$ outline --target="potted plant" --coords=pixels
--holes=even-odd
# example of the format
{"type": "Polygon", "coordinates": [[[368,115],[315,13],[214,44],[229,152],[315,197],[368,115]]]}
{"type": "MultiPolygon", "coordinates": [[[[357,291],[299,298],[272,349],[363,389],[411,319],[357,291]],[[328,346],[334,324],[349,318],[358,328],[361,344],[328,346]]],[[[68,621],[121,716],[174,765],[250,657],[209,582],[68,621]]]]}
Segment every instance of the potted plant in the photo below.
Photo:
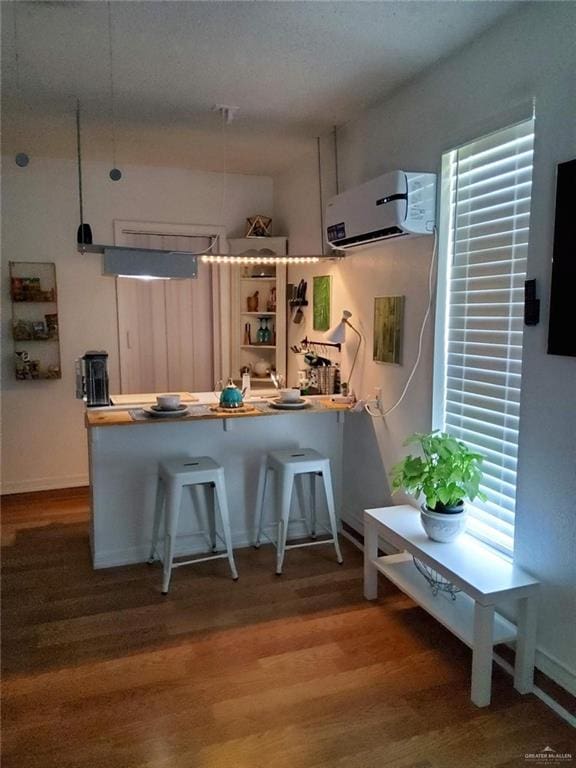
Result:
{"type": "Polygon", "coordinates": [[[478,489],[482,478],[481,465],[484,457],[480,454],[472,451],[462,442],[443,432],[434,431],[427,434],[415,433],[406,440],[405,445],[417,444],[421,450],[422,456],[409,455],[392,468],[392,486],[394,491],[404,488],[407,492],[419,497],[423,495],[425,500],[421,507],[421,522],[428,536],[435,541],[446,542],[454,541],[466,528],[466,519],[465,500],[473,501],[477,497],[483,499],[487,497],[478,489]]]}

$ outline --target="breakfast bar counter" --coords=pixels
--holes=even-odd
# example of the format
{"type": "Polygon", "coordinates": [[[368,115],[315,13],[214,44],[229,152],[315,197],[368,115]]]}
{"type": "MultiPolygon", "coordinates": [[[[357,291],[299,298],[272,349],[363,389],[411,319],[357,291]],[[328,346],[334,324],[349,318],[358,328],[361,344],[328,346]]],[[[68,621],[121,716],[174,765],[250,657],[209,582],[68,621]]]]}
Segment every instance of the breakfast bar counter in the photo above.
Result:
{"type": "MultiPolygon", "coordinates": [[[[342,466],[343,420],[350,405],[326,397],[311,398],[303,410],[275,410],[264,397],[251,399],[245,412],[222,412],[215,410],[219,402],[215,393],[194,393],[194,401],[190,402],[187,415],[171,419],[148,416],[142,406],[116,406],[88,409],[85,417],[88,439],[91,497],[91,516],[90,539],[94,568],[100,568],[147,561],[151,538],[158,461],[181,457],[210,456],[224,467],[234,547],[252,546],[255,536],[255,514],[257,479],[263,457],[271,450],[311,447],[331,460],[336,508],[340,510],[342,466]]],[[[205,550],[205,543],[194,533],[199,527],[189,496],[184,494],[177,554],[194,554],[205,550]]],[[[319,519],[327,517],[323,500],[319,500],[319,519]]],[[[296,522],[290,532],[291,536],[303,534],[296,522]]],[[[266,508],[271,515],[272,493],[267,497],[266,508]]]]}

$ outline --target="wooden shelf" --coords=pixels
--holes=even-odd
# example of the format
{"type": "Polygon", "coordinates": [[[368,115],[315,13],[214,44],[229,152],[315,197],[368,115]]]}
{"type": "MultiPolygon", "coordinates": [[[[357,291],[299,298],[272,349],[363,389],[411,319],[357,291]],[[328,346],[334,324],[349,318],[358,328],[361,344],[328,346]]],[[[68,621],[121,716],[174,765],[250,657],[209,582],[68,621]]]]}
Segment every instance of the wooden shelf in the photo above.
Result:
{"type": "Polygon", "coordinates": [[[16,299],[12,298],[12,301],[16,304],[24,304],[28,303],[35,304],[55,304],[57,303],[56,299],[16,299]]]}
{"type": "Polygon", "coordinates": [[[244,349],[276,349],[276,345],[253,344],[252,344],[250,345],[239,345],[244,349]]]}
{"type": "MultiPolygon", "coordinates": [[[[277,263],[256,266],[250,265],[233,270],[230,279],[230,367],[232,376],[238,376],[238,372],[247,366],[251,369],[257,361],[266,361],[266,368],[273,368],[286,380],[286,351],[287,329],[286,283],[287,269],[285,264],[277,263]],[[271,334],[258,334],[259,319],[263,330],[267,327],[271,334]],[[258,339],[263,339],[263,343],[258,343],[258,339]]],[[[280,257],[285,257],[288,243],[284,237],[266,237],[256,242],[251,238],[229,238],[228,243],[230,254],[241,256],[255,249],[265,248],[280,257]]],[[[252,387],[273,387],[270,377],[253,377],[252,387]]]]}
{"type": "MultiPolygon", "coordinates": [[[[403,554],[384,556],[372,561],[373,565],[402,591],[409,596],[469,647],[473,647],[474,607],[474,600],[463,592],[458,593],[455,600],[445,593],[439,592],[435,597],[428,584],[416,568],[411,555],[403,554]]],[[[494,644],[510,642],[516,638],[516,626],[495,612],[493,639],[494,644]]]]}

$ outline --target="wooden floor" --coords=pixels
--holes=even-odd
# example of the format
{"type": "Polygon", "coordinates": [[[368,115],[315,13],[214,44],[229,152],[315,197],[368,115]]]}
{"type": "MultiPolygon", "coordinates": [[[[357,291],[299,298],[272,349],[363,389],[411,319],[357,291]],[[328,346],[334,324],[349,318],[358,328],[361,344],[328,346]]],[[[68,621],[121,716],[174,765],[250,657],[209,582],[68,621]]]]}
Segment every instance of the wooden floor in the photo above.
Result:
{"type": "Polygon", "coordinates": [[[183,768],[450,768],[491,768],[529,765],[523,755],[547,747],[575,753],[574,731],[534,697],[515,694],[509,676],[495,670],[492,707],[480,711],[469,702],[470,651],[389,584],[376,604],[362,600],[361,553],[344,541],[344,566],[337,566],[330,547],[289,551],[284,576],[275,577],[271,547],[238,551],[239,583],[230,581],[224,561],[176,570],[170,596],[161,597],[159,568],[144,565],[92,571],[88,552],[86,491],[72,491],[4,498],[3,509],[3,768],[183,768]]]}

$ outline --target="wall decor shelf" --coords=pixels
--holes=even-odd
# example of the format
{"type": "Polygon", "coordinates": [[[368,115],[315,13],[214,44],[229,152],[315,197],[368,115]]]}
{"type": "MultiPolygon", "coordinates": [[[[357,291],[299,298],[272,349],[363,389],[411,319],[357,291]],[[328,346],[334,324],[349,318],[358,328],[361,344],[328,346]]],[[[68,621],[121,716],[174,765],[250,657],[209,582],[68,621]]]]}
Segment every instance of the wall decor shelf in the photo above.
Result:
{"type": "Polygon", "coordinates": [[[256,344],[252,344],[248,345],[241,345],[242,350],[243,349],[276,349],[276,345],[256,344]]]}
{"type": "Polygon", "coordinates": [[[55,263],[49,262],[14,262],[9,262],[12,329],[12,336],[14,343],[15,378],[19,381],[32,380],[52,380],[61,378],[61,368],[56,273],[55,263]]]}
{"type": "MultiPolygon", "coordinates": [[[[286,265],[278,263],[261,265],[238,265],[233,267],[231,275],[231,360],[232,376],[237,383],[241,380],[241,369],[247,367],[251,370],[251,380],[255,388],[274,388],[270,375],[255,376],[255,366],[259,363],[258,369],[274,370],[285,378],[286,372],[286,265]],[[258,341],[263,335],[263,341],[258,341]]],[[[254,250],[254,238],[228,239],[229,253],[239,255],[254,250]]],[[[258,242],[265,240],[266,249],[279,256],[285,256],[287,251],[287,239],[282,237],[265,237],[258,242]]]]}

